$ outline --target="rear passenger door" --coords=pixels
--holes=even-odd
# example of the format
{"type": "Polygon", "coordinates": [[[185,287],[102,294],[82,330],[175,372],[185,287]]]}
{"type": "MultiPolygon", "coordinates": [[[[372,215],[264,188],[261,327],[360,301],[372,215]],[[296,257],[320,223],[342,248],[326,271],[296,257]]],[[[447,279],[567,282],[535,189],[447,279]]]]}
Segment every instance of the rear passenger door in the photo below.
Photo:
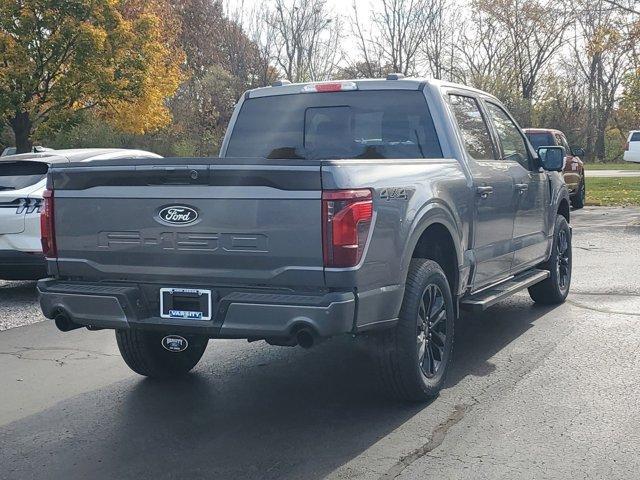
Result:
{"type": "Polygon", "coordinates": [[[472,246],[475,259],[475,270],[471,287],[476,290],[507,277],[510,273],[513,257],[512,241],[514,214],[514,188],[509,163],[502,160],[493,141],[487,121],[476,98],[462,93],[449,93],[449,102],[460,131],[467,155],[467,162],[471,171],[474,184],[474,226],[472,234],[472,246]]]}
{"type": "Polygon", "coordinates": [[[546,172],[541,172],[533,162],[525,136],[507,112],[497,104],[487,101],[486,107],[498,140],[502,158],[514,183],[516,199],[514,224],[513,229],[513,243],[514,253],[512,273],[517,273],[539,263],[545,259],[548,243],[547,233],[549,232],[547,207],[550,203],[550,188],[546,172]]]}

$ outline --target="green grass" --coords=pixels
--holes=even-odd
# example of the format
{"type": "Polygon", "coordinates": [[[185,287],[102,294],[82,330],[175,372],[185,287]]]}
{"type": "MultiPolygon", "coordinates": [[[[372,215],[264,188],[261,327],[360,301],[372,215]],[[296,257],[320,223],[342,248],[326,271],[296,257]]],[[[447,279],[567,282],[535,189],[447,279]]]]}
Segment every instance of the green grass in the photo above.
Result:
{"type": "Polygon", "coordinates": [[[592,178],[586,177],[586,186],[587,196],[586,205],[611,206],[640,206],[640,177],[598,178],[592,178]]]}
{"type": "Polygon", "coordinates": [[[624,162],[619,163],[585,163],[585,169],[588,170],[640,170],[640,163],[624,162]]]}

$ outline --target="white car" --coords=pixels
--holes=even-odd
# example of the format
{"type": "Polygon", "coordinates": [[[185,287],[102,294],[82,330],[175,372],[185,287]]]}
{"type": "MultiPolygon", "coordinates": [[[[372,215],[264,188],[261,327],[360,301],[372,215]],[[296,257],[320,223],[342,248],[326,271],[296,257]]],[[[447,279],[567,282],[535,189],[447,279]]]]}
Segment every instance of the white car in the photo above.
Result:
{"type": "Polygon", "coordinates": [[[47,274],[40,241],[40,211],[42,200],[42,195],[46,185],[46,175],[51,164],[71,162],[90,162],[123,158],[161,158],[161,156],[147,151],[120,149],[75,149],[71,150],[57,150],[0,157],[0,279],[11,280],[29,280],[43,278],[47,274]]]}
{"type": "Polygon", "coordinates": [[[623,159],[626,161],[640,163],[640,130],[636,130],[634,131],[630,131],[625,149],[624,155],[623,159]]]}
{"type": "MultiPolygon", "coordinates": [[[[17,147],[8,147],[4,149],[0,155],[0,157],[3,157],[11,155],[15,155],[17,151],[17,147]]],[[[44,152],[53,151],[53,149],[40,146],[33,146],[31,152],[32,153],[39,153],[44,152]]]]}

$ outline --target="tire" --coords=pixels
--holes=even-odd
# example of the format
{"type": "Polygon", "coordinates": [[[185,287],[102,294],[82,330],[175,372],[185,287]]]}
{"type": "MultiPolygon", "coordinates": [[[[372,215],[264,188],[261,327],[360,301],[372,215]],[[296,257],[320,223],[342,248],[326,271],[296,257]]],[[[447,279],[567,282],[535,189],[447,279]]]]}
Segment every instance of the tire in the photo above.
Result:
{"type": "Polygon", "coordinates": [[[567,297],[570,287],[571,280],[572,260],[571,231],[567,222],[563,216],[558,215],[555,222],[553,243],[550,258],[539,267],[550,272],[549,278],[529,288],[529,293],[532,299],[537,303],[550,305],[563,303],[567,297]]]}
{"type": "Polygon", "coordinates": [[[583,178],[574,197],[571,198],[571,204],[574,209],[581,209],[584,207],[586,199],[586,188],[585,181],[583,178]]]}
{"type": "Polygon", "coordinates": [[[441,267],[433,260],[415,259],[411,261],[398,323],[393,329],[380,332],[376,338],[376,356],[378,360],[381,379],[387,391],[396,398],[404,401],[423,402],[430,400],[437,396],[443,385],[450,366],[453,351],[455,312],[449,283],[441,267]]]}
{"type": "Polygon", "coordinates": [[[131,370],[143,376],[162,379],[176,377],[186,374],[199,362],[208,344],[208,338],[199,336],[187,336],[188,346],[183,352],[174,352],[166,350],[162,345],[162,340],[166,334],[137,330],[116,330],[116,341],[122,357],[131,370]]]}

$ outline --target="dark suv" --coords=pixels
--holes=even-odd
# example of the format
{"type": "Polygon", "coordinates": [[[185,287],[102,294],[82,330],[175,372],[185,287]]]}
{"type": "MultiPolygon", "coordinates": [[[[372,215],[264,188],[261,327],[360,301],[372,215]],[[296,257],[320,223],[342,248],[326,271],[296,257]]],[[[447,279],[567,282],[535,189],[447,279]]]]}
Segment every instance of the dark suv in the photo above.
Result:
{"type": "Polygon", "coordinates": [[[566,154],[565,162],[563,170],[563,176],[568,188],[570,192],[571,204],[576,209],[583,208],[585,203],[586,191],[584,165],[580,157],[584,157],[585,152],[582,148],[570,147],[563,132],[554,129],[538,128],[523,129],[529,140],[536,149],[543,146],[561,146],[565,148],[566,154]]]}

